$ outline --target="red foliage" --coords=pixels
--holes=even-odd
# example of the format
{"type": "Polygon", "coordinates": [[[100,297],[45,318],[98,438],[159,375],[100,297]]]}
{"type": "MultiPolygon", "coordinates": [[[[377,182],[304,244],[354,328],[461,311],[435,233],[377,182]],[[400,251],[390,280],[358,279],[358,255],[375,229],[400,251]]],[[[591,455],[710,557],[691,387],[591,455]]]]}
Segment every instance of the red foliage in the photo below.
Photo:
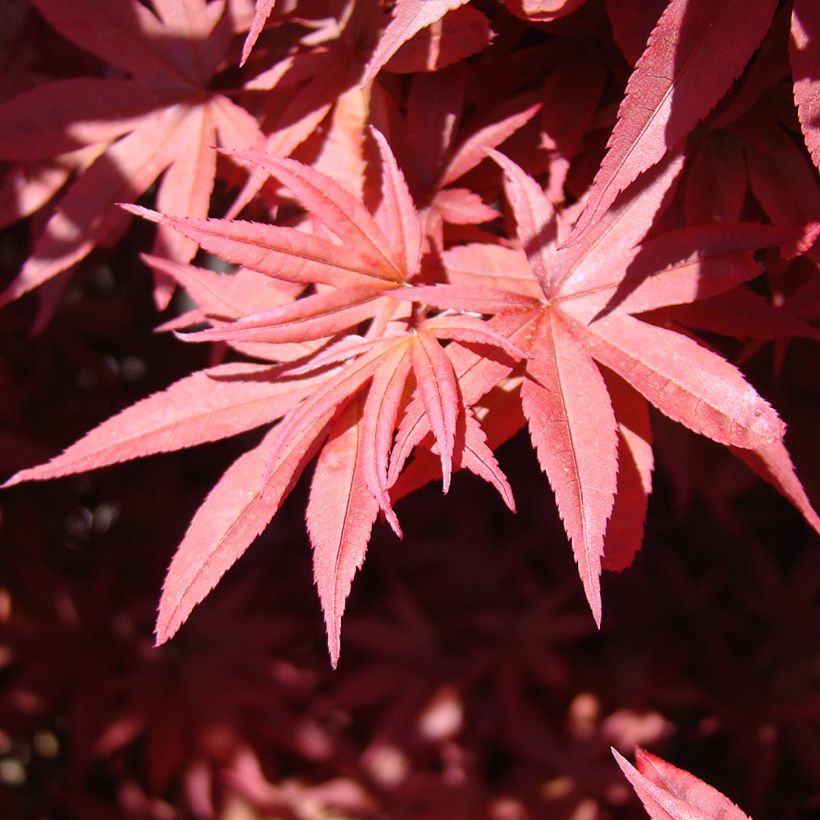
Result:
{"type": "MultiPolygon", "coordinates": [[[[817,339],[817,268],[820,264],[819,17],[812,2],[673,0],[663,2],[398,0],[145,0],[15,3],[0,44],[20,35],[30,45],[12,52],[0,98],[0,220],[20,269],[0,296],[11,338],[25,325],[28,299],[6,304],[39,287],[35,327],[79,351],[76,332],[48,329],[73,268],[82,284],[115,244],[122,259],[142,259],[153,273],[155,305],[167,312],[161,328],[212,350],[207,367],[196,352],[157,393],[143,394],[46,463],[20,420],[28,389],[16,376],[21,352],[8,354],[8,484],[62,477],[245,434],[246,449],[214,484],[191,521],[165,576],[155,631],[158,645],[167,642],[268,525],[314,461],[305,514],[332,665],[339,662],[342,616],[380,514],[400,538],[404,534],[394,504],[436,478],[446,493],[463,467],[492,485],[512,511],[520,488],[503,473],[496,451],[524,427],[552,491],[594,621],[605,625],[601,573],[630,566],[644,540],[655,461],[652,425],[660,432],[659,455],[673,488],[700,486],[718,512],[731,502],[669,449],[677,433],[650,418],[651,409],[728,450],[781,492],[819,533],[820,521],[785,448],[786,425],[762,393],[788,413],[788,362],[799,339],[817,339]],[[741,368],[773,339],[777,380],[760,392],[741,368]],[[145,254],[143,223],[133,213],[158,225],[151,254],[145,254]],[[67,55],[56,70],[47,54],[54,43],[67,55]]],[[[215,810],[195,772],[213,765],[235,767],[234,781],[271,811],[291,799],[262,775],[243,729],[215,753],[149,764],[148,792],[161,795],[184,765],[192,809],[205,816],[215,810]]],[[[140,686],[117,690],[126,710],[94,741],[106,755],[177,717],[185,737],[185,717],[151,713],[167,697],[161,677],[139,671],[140,686]]],[[[677,816],[663,801],[666,774],[713,800],[711,787],[649,755],[627,772],[648,810],[677,816]]],[[[442,673],[432,689],[420,682],[418,697],[452,717],[469,700],[467,683],[442,673]]],[[[388,654],[367,687],[401,694],[388,654]]],[[[366,814],[379,800],[354,788],[348,809],[366,814]]],[[[453,752],[451,732],[432,730],[442,759],[453,752]]],[[[459,792],[469,814],[496,798],[459,792]]],[[[601,767],[608,729],[588,752],[601,767]]],[[[272,651],[245,634],[249,658],[272,651]]],[[[105,312],[76,321],[88,335],[105,312]]],[[[527,718],[513,708],[510,726],[523,733],[527,718]]],[[[465,674],[473,686],[488,673],[480,664],[465,674]]],[[[396,632],[394,650],[412,639],[410,628],[396,632]]],[[[377,743],[361,757],[385,764],[377,743]]],[[[212,742],[193,735],[188,745],[201,751],[212,742]]],[[[448,762],[467,778],[468,761],[448,762]]],[[[221,713],[206,721],[237,726],[221,713]]],[[[528,757],[519,737],[511,754],[528,757]]],[[[292,794],[294,816],[307,811],[292,794]]]]}
{"type": "Polygon", "coordinates": [[[637,770],[613,749],[616,760],[638,795],[653,820],[710,820],[718,818],[722,820],[749,820],[748,816],[718,791],[689,773],[677,768],[637,747],[636,754],[637,770]]]}

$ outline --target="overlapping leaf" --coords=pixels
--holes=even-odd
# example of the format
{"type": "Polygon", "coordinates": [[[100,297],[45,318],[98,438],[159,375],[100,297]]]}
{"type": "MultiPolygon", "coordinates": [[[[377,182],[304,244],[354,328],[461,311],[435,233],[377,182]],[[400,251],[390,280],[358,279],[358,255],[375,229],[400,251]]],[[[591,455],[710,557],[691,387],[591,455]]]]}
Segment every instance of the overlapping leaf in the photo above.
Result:
{"type": "Polygon", "coordinates": [[[520,348],[479,318],[461,315],[422,316],[409,313],[402,302],[387,297],[391,290],[403,290],[419,274],[421,227],[407,185],[385,140],[375,133],[382,161],[382,201],[376,217],[332,179],[296,161],[250,152],[242,153],[242,161],[258,163],[277,176],[327,234],[247,222],[169,217],[131,205],[129,209],[173,229],[208,250],[251,270],[224,277],[195,266],[149,257],[148,262],[186,286],[216,326],[188,336],[195,341],[226,341],[274,359],[282,344],[305,344],[304,355],[277,366],[228,364],[197,373],[113,417],[47,465],[19,473],[12,482],[59,476],[216,439],[279,420],[260,445],[231,466],[198,512],[168,572],[157,625],[157,640],[166,641],[270,520],[312,456],[320,450],[308,512],[308,528],[315,551],[316,580],[327,623],[331,660],[338,661],[341,616],[354,572],[363,559],[370,530],[380,508],[400,533],[388,494],[388,465],[394,430],[410,390],[415,390],[435,437],[446,491],[454,463],[470,468],[506,492],[505,483],[473,419],[464,419],[465,405],[444,339],[500,348],[508,357],[521,358],[520,348]],[[255,295],[239,291],[251,275],[271,277],[272,291],[258,286],[255,295]],[[342,506],[326,503],[329,496],[348,499],[342,506]],[[272,302],[274,306],[255,313],[246,311],[272,302]],[[365,338],[353,331],[367,324],[365,338]],[[298,283],[289,292],[282,280],[298,283]],[[311,342],[326,346],[315,354],[311,342]]]}
{"type": "MultiPolygon", "coordinates": [[[[216,140],[230,147],[250,147],[263,138],[255,119],[227,96],[208,87],[226,55],[232,33],[224,2],[174,0],[149,7],[134,0],[86,0],[68,4],[47,0],[37,0],[37,9],[60,33],[132,78],[77,78],[43,84],[0,105],[0,159],[34,163],[86,146],[96,146],[92,163],[80,171],[44,227],[18,277],[0,297],[2,303],[18,297],[67,269],[128,222],[128,215],[115,207],[116,202],[137,200],[164,171],[157,197],[159,208],[200,218],[206,216],[216,171],[216,140]]],[[[166,228],[159,229],[155,252],[186,262],[193,256],[197,245],[166,228]]],[[[163,306],[169,297],[168,288],[160,285],[157,296],[163,306]]]]}
{"type": "MultiPolygon", "coordinates": [[[[344,605],[379,512],[401,534],[394,503],[406,492],[439,475],[446,492],[454,471],[466,468],[493,484],[510,508],[513,494],[492,450],[526,425],[569,537],[594,618],[601,622],[600,571],[627,567],[640,546],[654,468],[648,406],[728,447],[790,499],[816,529],[820,524],[783,444],[783,424],[736,368],[680,327],[762,338],[817,334],[806,320],[740,287],[762,271],[751,251],[777,245],[784,257],[815,256],[818,184],[781,97],[786,67],[771,56],[789,16],[784,10],[764,41],[775,0],[606,4],[616,39],[634,68],[606,152],[603,134],[615,118],[619,66],[601,49],[576,48],[576,33],[603,20],[596,4],[518,0],[476,8],[458,0],[398,0],[388,23],[378,1],[283,3],[254,58],[215,85],[233,33],[251,25],[241,60],[246,61],[274,3],[235,3],[245,23],[230,19],[223,0],[81,1],[33,0],[50,25],[115,69],[112,75],[42,84],[1,105],[0,156],[16,162],[0,195],[0,221],[14,215],[3,196],[23,194],[17,215],[32,213],[74,173],[76,179],[43,227],[33,255],[5,299],[38,286],[115,234],[127,217],[110,207],[115,200],[133,203],[162,175],[154,211],[132,205],[127,209],[159,223],[155,254],[146,259],[162,281],[182,284],[197,306],[163,325],[180,332],[206,320],[211,327],[179,335],[190,341],[223,343],[265,364],[224,364],[191,375],[106,422],[51,462],[19,473],[11,482],[56,477],[272,425],[260,444],[231,466],[198,511],[169,569],[156,630],[159,642],[168,639],[268,523],[312,457],[317,457],[306,517],[332,662],[338,662],[344,605]],[[218,159],[215,144],[250,174],[226,219],[206,219],[218,159]],[[678,152],[695,125],[714,109],[762,41],[764,45],[710,132],[693,139],[680,208],[666,213],[684,164],[678,152]],[[255,215],[275,206],[281,217],[276,225],[232,219],[261,190],[255,215]],[[198,248],[240,268],[224,275],[188,263],[198,248]],[[543,22],[549,44],[502,53],[526,33],[534,38],[543,22]],[[504,198],[518,227],[510,239],[496,222],[504,198]],[[758,204],[776,227],[741,222],[758,204]],[[489,48],[467,65],[463,58],[488,45],[493,24],[502,57],[489,48]],[[505,143],[532,175],[493,149],[505,143]],[[503,190],[487,154],[502,168],[503,190]],[[388,72],[418,72],[406,81],[388,72]]],[[[790,54],[798,119],[808,150],[816,157],[817,16],[808,0],[794,0],[790,54]]]]}
{"type": "Polygon", "coordinates": [[[628,83],[615,128],[608,143],[608,151],[595,178],[584,212],[575,227],[571,242],[578,242],[612,204],[620,193],[641,174],[678,146],[696,124],[708,114],[739,75],[766,33],[777,4],[773,1],[713,3],[709,0],[671,0],[658,21],[628,83]],[[724,56],[718,64],[712,58],[718,49],[724,56]]]}
{"type": "MultiPolygon", "coordinates": [[[[520,398],[536,452],[553,489],[593,614],[600,620],[599,576],[606,543],[611,545],[613,569],[628,564],[639,543],[652,463],[645,407],[637,393],[671,418],[716,441],[752,452],[779,445],[784,431],[783,423],[734,366],[686,335],[641,321],[630,315],[726,292],[759,272],[748,250],[780,241],[786,234],[781,229],[749,224],[706,226],[670,232],[640,243],[664,205],[680,171],[680,160],[669,159],[638,184],[632,187],[580,242],[568,248],[558,249],[552,207],[538,184],[502,154],[490,152],[505,172],[507,195],[518,225],[518,237],[524,252],[500,247],[464,246],[444,252],[445,267],[452,283],[404,290],[393,297],[459,310],[481,309],[504,320],[509,338],[528,352],[520,398]],[[618,387],[618,417],[598,365],[616,372],[636,393],[618,387]],[[616,509],[615,529],[608,539],[608,520],[616,509]],[[522,285],[521,270],[528,270],[530,285],[522,285]],[[626,462],[619,471],[619,454],[626,462]]],[[[452,354],[463,392],[474,402],[500,379],[497,373],[476,376],[475,362],[453,350],[452,354]]],[[[407,413],[405,432],[397,444],[397,466],[402,465],[404,443],[417,444],[427,432],[422,415],[407,413]]]]}

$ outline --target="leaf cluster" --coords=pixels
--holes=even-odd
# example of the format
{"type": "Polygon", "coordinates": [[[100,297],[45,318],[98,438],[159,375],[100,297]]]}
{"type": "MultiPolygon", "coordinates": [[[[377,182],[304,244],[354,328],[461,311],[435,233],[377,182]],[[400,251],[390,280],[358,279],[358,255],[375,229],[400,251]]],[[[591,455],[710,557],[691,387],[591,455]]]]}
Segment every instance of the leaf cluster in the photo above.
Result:
{"type": "Polygon", "coordinates": [[[396,503],[409,492],[439,477],[446,494],[454,472],[464,468],[490,483],[513,510],[513,490],[494,451],[524,428],[556,502],[594,621],[602,623],[601,572],[629,567],[641,545],[654,467],[651,409],[730,450],[791,501],[816,531],[820,523],[784,446],[785,424],[740,370],[742,360],[771,339],[781,360],[792,337],[816,338],[820,215],[819,18],[813,2],[671,0],[667,3],[515,0],[470,4],[460,0],[265,0],[30,1],[37,24],[74,45],[74,65],[49,78],[28,70],[21,56],[0,104],[0,159],[7,163],[0,193],[0,224],[28,218],[33,235],[27,257],[0,297],[4,304],[40,287],[40,327],[55,309],[59,282],[95,249],[121,238],[135,214],[156,225],[153,248],[141,258],[153,273],[155,304],[170,311],[161,327],[187,342],[214,344],[220,358],[110,418],[49,462],[17,472],[7,483],[55,478],[264,429],[261,439],[226,470],[195,514],[166,575],[156,628],[158,644],[170,638],[271,521],[307,467],[313,465],[306,520],[332,664],[338,663],[344,605],[379,515],[402,537],[396,503]],[[734,363],[697,333],[738,338],[743,346],[734,363]]]}

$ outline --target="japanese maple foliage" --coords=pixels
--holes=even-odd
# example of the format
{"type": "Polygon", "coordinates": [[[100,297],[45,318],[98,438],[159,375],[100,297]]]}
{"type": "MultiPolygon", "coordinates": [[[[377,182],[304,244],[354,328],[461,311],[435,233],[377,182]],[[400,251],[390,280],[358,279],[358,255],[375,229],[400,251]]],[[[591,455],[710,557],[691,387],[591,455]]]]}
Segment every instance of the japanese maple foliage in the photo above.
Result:
{"type": "Polygon", "coordinates": [[[748,816],[720,792],[692,775],[639,748],[636,751],[637,770],[613,748],[613,755],[627,778],[633,786],[652,820],[712,820],[718,818],[722,820],[749,820],[748,816]]]}
{"type": "MultiPolygon", "coordinates": [[[[263,137],[255,119],[223,93],[209,89],[211,79],[224,65],[233,32],[230,10],[225,2],[157,3],[154,10],[131,0],[66,4],[44,0],[35,7],[59,32],[127,76],[73,78],[44,83],[4,103],[0,109],[0,158],[20,162],[40,161],[85,149],[86,159],[33,246],[31,256],[1,300],[6,302],[42,284],[84,257],[98,243],[120,230],[128,218],[114,203],[137,199],[163,173],[157,200],[166,209],[206,216],[216,171],[216,141],[232,146],[260,143],[263,137]]],[[[161,231],[154,248],[184,262],[193,256],[196,246],[161,231]]],[[[167,304],[167,289],[160,289],[160,303],[167,304]]]]}
{"type": "MultiPolygon", "coordinates": [[[[646,414],[637,393],[675,420],[719,442],[753,454],[817,524],[782,447],[783,424],[734,367],[686,335],[631,316],[723,294],[760,273],[748,251],[777,243],[810,241],[799,223],[786,230],[751,224],[689,226],[645,237],[671,201],[683,162],[672,150],[726,89],[727,82],[713,78],[715,92],[660,142],[630,106],[661,60],[684,60],[685,47],[705,61],[706,40],[719,30],[697,3],[670,3],[635,70],[601,171],[582,207],[557,213],[536,181],[493,147],[532,117],[532,107],[491,131],[476,132],[505,175],[505,189],[517,226],[517,240],[442,247],[439,222],[419,219],[408,185],[383,135],[372,131],[380,162],[378,204],[373,214],[341,185],[306,165],[265,153],[231,150],[233,160],[279,180],[316,223],[298,228],[195,218],[201,209],[170,198],[174,176],[169,172],[156,201],[170,216],[132,208],[185,238],[189,260],[194,243],[227,261],[295,286],[272,306],[226,314],[201,306],[216,327],[187,336],[188,340],[247,345],[279,365],[224,365],[190,377],[108,422],[46,466],[22,472],[13,481],[51,477],[219,438],[281,419],[261,443],[228,471],[199,511],[169,571],[158,619],[157,640],[166,641],[270,520],[310,459],[320,451],[308,513],[317,582],[326,616],[332,661],[337,662],[342,610],[379,509],[401,535],[389,494],[415,445],[436,446],[445,493],[455,461],[492,482],[511,505],[511,493],[471,408],[479,407],[489,430],[519,396],[537,456],[553,488],[595,620],[601,623],[600,574],[604,554],[610,567],[625,567],[640,545],[651,472],[649,427],[629,422],[646,414]],[[445,284],[434,284],[437,269],[421,266],[425,227],[439,250],[445,284]],[[628,156],[644,157],[637,169],[626,170],[628,156]],[[677,49],[667,32],[689,39],[677,49]],[[614,411],[610,391],[615,390],[623,418],[614,411]],[[641,146],[648,138],[657,146],[653,155],[641,146]],[[494,390],[522,377],[519,388],[494,390]],[[608,540],[607,525],[616,509],[615,526],[608,540]],[[634,178],[665,156],[654,172],[634,178]],[[581,214],[571,233],[572,210],[581,214]],[[280,345],[303,345],[289,354],[280,345]],[[613,162],[618,175],[605,178],[613,162]]],[[[368,82],[404,42],[459,3],[414,5],[400,2],[363,76],[368,82]]],[[[688,104],[677,101],[705,70],[687,56],[683,79],[652,92],[667,101],[653,112],[652,128],[666,128],[688,104]]],[[[434,156],[441,186],[469,171],[483,158],[475,139],[446,163],[434,156]]],[[[772,10],[760,3],[734,64],[726,64],[729,80],[739,72],[768,25],[772,10]]],[[[229,37],[223,6],[211,3],[205,39],[219,23],[221,52],[202,52],[216,67],[229,37]]],[[[155,271],[185,284],[183,268],[156,260],[155,271]]],[[[125,69],[153,78],[161,66],[135,59],[125,69]]],[[[196,116],[209,121],[231,101],[219,96],[196,116]]],[[[139,122],[155,137],[154,113],[138,105],[139,122]]],[[[203,286],[209,274],[188,267],[187,278],[203,286]]],[[[156,21],[141,7],[133,8],[148,30],[156,21]]],[[[37,110],[36,100],[22,98],[11,104],[37,110]]],[[[248,142],[262,142],[259,133],[245,127],[248,142]]],[[[58,24],[69,30],[75,17],[59,16],[58,24]]],[[[441,111],[457,112],[457,95],[441,111]]],[[[175,18],[171,7],[162,10],[169,26],[175,18]]],[[[516,431],[509,422],[499,441],[516,431]]]]}
{"type": "MultiPolygon", "coordinates": [[[[657,462],[675,487],[683,468],[669,455],[676,425],[722,447],[777,489],[819,533],[820,520],[788,454],[786,425],[768,398],[788,415],[781,375],[798,340],[816,340],[820,248],[820,12],[812,0],[656,0],[258,0],[31,0],[8,26],[45,28],[69,57],[55,67],[36,48],[11,56],[0,103],[0,224],[14,226],[0,304],[9,315],[25,315],[27,293],[44,285],[37,330],[58,307],[64,272],[77,268],[81,283],[115,241],[150,270],[162,329],[210,354],[210,362],[112,415],[49,462],[17,471],[6,485],[62,477],[237,436],[254,443],[222,473],[193,517],[166,574],[156,625],[157,644],[167,642],[270,523],[307,470],[306,526],[332,666],[340,660],[342,614],[380,516],[402,538],[402,498],[433,480],[447,493],[462,468],[485,480],[514,512],[516,491],[496,451],[523,428],[553,497],[595,625],[605,624],[601,571],[626,569],[642,546],[657,462]],[[772,346],[774,388],[744,371],[765,346],[772,346]],[[139,244],[145,228],[155,232],[151,251],[139,244]]],[[[640,750],[637,771],[617,760],[652,815],[744,817],[709,786],[640,750]]]]}

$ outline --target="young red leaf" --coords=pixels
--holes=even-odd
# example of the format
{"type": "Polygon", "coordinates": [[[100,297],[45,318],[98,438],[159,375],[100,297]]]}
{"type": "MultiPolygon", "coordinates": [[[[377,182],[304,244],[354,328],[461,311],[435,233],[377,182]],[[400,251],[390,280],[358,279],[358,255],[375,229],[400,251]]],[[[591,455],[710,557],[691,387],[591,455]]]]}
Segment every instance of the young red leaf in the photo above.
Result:
{"type": "MultiPolygon", "coordinates": [[[[505,357],[494,357],[482,356],[454,342],[448,346],[448,351],[458,382],[463,406],[470,407],[512,371],[514,365],[505,357]]],[[[388,483],[391,487],[397,480],[414,447],[430,432],[429,420],[426,415],[424,403],[418,396],[409,404],[398,430],[389,468],[388,483]]],[[[535,321],[529,312],[498,315],[487,322],[491,328],[514,344],[524,346],[535,321]]]]}
{"type": "Polygon", "coordinates": [[[427,319],[424,325],[425,330],[429,331],[437,337],[451,339],[467,343],[488,345],[497,347],[503,350],[515,359],[524,359],[527,354],[519,347],[503,335],[497,333],[489,323],[475,317],[459,315],[445,315],[427,319]]]}
{"type": "MultiPolygon", "coordinates": [[[[337,98],[324,128],[325,136],[312,163],[313,168],[331,178],[356,197],[364,201],[368,182],[366,171],[368,160],[367,132],[369,124],[371,88],[355,85],[342,91],[337,98]]],[[[389,255],[394,265],[401,267],[402,261],[397,254],[389,255]]]]}
{"type": "Polygon", "coordinates": [[[452,456],[455,440],[456,424],[461,404],[456,378],[451,361],[431,331],[424,329],[417,332],[410,347],[410,358],[418,387],[431,428],[438,444],[442,466],[443,486],[444,492],[448,492],[452,468],[452,456]]]}
{"type": "Polygon", "coordinates": [[[390,237],[403,262],[403,268],[406,273],[413,273],[418,269],[421,253],[422,231],[417,212],[405,179],[385,138],[377,129],[372,128],[371,132],[376,141],[381,156],[382,166],[382,200],[379,212],[383,217],[385,234],[390,237]]]}
{"type": "Polygon", "coordinates": [[[363,456],[366,445],[362,421],[362,401],[354,399],[333,424],[328,439],[317,461],[306,512],[307,526],[313,548],[314,577],[325,618],[331,663],[336,668],[340,651],[341,620],[354,575],[363,563],[372,527],[379,508],[364,479],[363,456]]]}
{"type": "Polygon", "coordinates": [[[509,183],[505,185],[505,192],[512,208],[516,222],[518,235],[528,259],[532,271],[545,294],[551,293],[552,288],[547,251],[555,241],[556,229],[552,205],[536,182],[518,166],[502,154],[491,149],[486,152],[502,168],[509,183]]]}
{"type": "Polygon", "coordinates": [[[443,220],[448,223],[458,225],[468,225],[479,224],[493,220],[500,216],[499,212],[494,208],[488,205],[476,194],[465,188],[454,188],[437,191],[432,204],[443,220]]]}
{"type": "Polygon", "coordinates": [[[460,465],[482,478],[495,487],[505,504],[511,511],[515,513],[515,503],[512,490],[506,477],[500,468],[491,448],[487,443],[486,437],[480,424],[471,413],[467,412],[465,416],[465,428],[463,449],[461,450],[460,465]]]}
{"type": "Polygon", "coordinates": [[[649,496],[652,486],[652,472],[654,464],[651,429],[647,401],[612,373],[605,373],[604,377],[618,423],[618,467],[617,488],[612,514],[608,524],[604,544],[602,568],[611,571],[621,571],[631,565],[642,544],[649,496]]]}
{"type": "MultiPolygon", "coordinates": [[[[470,411],[464,412],[464,425],[457,427],[454,455],[454,469],[466,469],[491,484],[498,492],[507,507],[515,513],[515,504],[512,490],[506,477],[500,468],[490,445],[496,447],[524,425],[525,421],[520,412],[520,402],[516,401],[517,405],[505,408],[505,422],[511,421],[509,429],[502,437],[495,437],[489,444],[483,428],[470,411]]],[[[429,450],[423,448],[417,450],[415,458],[391,488],[391,498],[395,501],[433,480],[441,477],[441,461],[429,450]]]]}
{"type": "Polygon", "coordinates": [[[640,748],[636,748],[635,754],[638,768],[634,767],[613,748],[612,753],[621,770],[632,785],[652,820],[751,820],[736,805],[718,791],[686,771],[672,765],[640,748]]]}
{"type": "Polygon", "coordinates": [[[31,480],[41,480],[68,475],[162,452],[167,452],[221,439],[269,423],[283,416],[327,379],[327,375],[299,381],[273,380],[274,370],[270,365],[236,363],[222,365],[197,372],[134,404],[104,422],[47,464],[21,471],[8,481],[9,485],[31,480]]]}
{"type": "Polygon", "coordinates": [[[377,260],[357,254],[354,248],[342,248],[329,240],[294,229],[252,222],[211,219],[205,220],[163,216],[135,206],[123,206],[128,211],[171,226],[184,235],[193,239],[203,248],[228,261],[276,278],[307,284],[320,283],[341,287],[362,287],[380,282],[382,286],[397,280],[377,260]]]}
{"type": "Polygon", "coordinates": [[[598,275],[601,270],[611,270],[610,258],[615,254],[627,253],[642,241],[659,215],[665,210],[675,192],[683,166],[683,156],[671,154],[633,184],[585,235],[570,246],[557,248],[550,255],[551,280],[557,293],[581,290],[585,281],[598,275]]]}
{"type": "Polygon", "coordinates": [[[397,280],[404,278],[407,272],[404,262],[369,212],[359,200],[328,176],[294,160],[277,157],[257,151],[230,151],[229,156],[265,170],[276,177],[287,186],[303,207],[316,217],[348,246],[364,258],[372,259],[374,266],[382,269],[382,278],[397,280]]]}
{"type": "Polygon", "coordinates": [[[733,365],[707,350],[692,339],[670,330],[653,326],[626,315],[610,314],[588,326],[583,343],[594,357],[616,372],[666,415],[691,429],[720,443],[751,449],[775,442],[783,437],[784,425],[770,405],[758,395],[733,365]]]}
{"type": "Polygon", "coordinates": [[[792,231],[771,225],[735,224],[709,225],[670,231],[637,247],[613,252],[609,259],[609,266],[602,264],[596,268],[588,267],[583,280],[576,274],[572,280],[572,313],[590,319],[596,315],[616,308],[627,313],[639,313],[667,306],[693,302],[731,291],[738,285],[759,275],[760,268],[747,251],[760,247],[770,246],[799,234],[798,230],[792,231]]]}
{"type": "Polygon", "coordinates": [[[156,640],[159,645],[171,638],[188,617],[195,606],[202,601],[229,568],[236,562],[268,524],[306,465],[316,445],[315,437],[332,417],[333,409],[314,419],[312,434],[282,442],[282,425],[274,427],[257,447],[239,458],[226,472],[211,491],[193,518],[184,538],[173,558],[165,579],[156,625],[156,640]]]}
{"type": "MultiPolygon", "coordinates": [[[[665,233],[635,249],[662,207],[680,169],[680,161],[670,156],[628,191],[623,198],[577,245],[563,249],[549,248],[530,266],[538,265],[549,274],[541,277],[546,300],[533,300],[518,313],[499,313],[495,319],[520,323],[514,334],[525,333],[529,355],[520,396],[540,461],[555,492],[594,614],[600,615],[598,580],[604,535],[616,491],[617,451],[615,420],[606,387],[592,359],[612,369],[663,412],[692,429],[725,444],[757,449],[781,439],[784,427],[770,406],[752,389],[732,365],[684,334],[640,322],[626,312],[681,300],[689,302],[714,288],[718,293],[751,276],[757,270],[743,249],[778,241],[783,235],[767,226],[708,227],[671,232],[665,245],[665,233]],[[603,451],[597,451],[593,431],[603,430],[603,451]]],[[[621,503],[611,536],[623,545],[612,557],[617,566],[631,559],[638,545],[651,469],[648,427],[642,437],[624,434],[621,452],[628,461],[620,479],[621,503]]],[[[516,216],[524,222],[522,244],[532,235],[532,213],[520,204],[540,195],[534,182],[507,160],[508,195],[517,199],[516,216]]],[[[397,475],[412,442],[417,443],[425,427],[416,423],[419,411],[411,405],[400,428],[390,475],[397,475]]],[[[482,370],[474,368],[474,375],[458,376],[467,406],[492,385],[481,383],[482,370]]],[[[647,408],[638,400],[643,419],[647,408]]],[[[504,286],[503,277],[491,282],[504,286]]]]}
{"type": "Polygon", "coordinates": [[[328,345],[314,354],[306,362],[288,366],[287,373],[291,375],[301,375],[315,371],[333,364],[349,361],[369,352],[378,346],[381,353],[384,353],[386,345],[380,344],[382,337],[366,338],[356,334],[347,334],[339,340],[328,345]]]}
{"type": "Polygon", "coordinates": [[[265,309],[271,309],[291,302],[301,289],[298,284],[285,283],[251,270],[242,268],[229,276],[215,271],[142,253],[141,258],[147,264],[161,273],[172,278],[183,287],[206,315],[223,320],[238,319],[265,309]]]}
{"type": "Polygon", "coordinates": [[[527,375],[521,387],[522,404],[539,461],[555,494],[560,515],[572,543],[579,572],[596,624],[602,623],[599,579],[606,524],[612,510],[616,488],[617,462],[616,421],[604,381],[596,365],[561,319],[545,309],[532,340],[532,351],[538,354],[527,361],[527,375]]]}
{"type": "Polygon", "coordinates": [[[813,507],[797,475],[785,445],[780,440],[770,444],[764,445],[753,450],[746,450],[732,447],[732,452],[757,474],[772,485],[799,510],[809,525],[820,535],[820,517],[813,507]]]}
{"type": "Polygon", "coordinates": [[[449,283],[467,291],[477,288],[481,292],[486,288],[505,291],[538,300],[543,299],[543,292],[529,268],[526,256],[521,249],[483,243],[471,243],[446,250],[442,255],[442,259],[449,283]]]}
{"type": "Polygon", "coordinates": [[[306,438],[313,440],[318,435],[322,428],[320,421],[347,403],[355,394],[373,375],[385,350],[386,343],[372,345],[370,350],[351,362],[326,382],[324,390],[316,391],[282,419],[277,428],[281,433],[278,449],[274,449],[271,454],[271,464],[276,464],[287,457],[294,443],[306,438]]]}
{"type": "Polygon", "coordinates": [[[533,118],[540,109],[542,104],[532,101],[531,94],[524,94],[507,102],[491,113],[493,115],[489,122],[471,133],[455,148],[442,171],[437,186],[443,188],[465,175],[487,157],[487,150],[496,148],[533,118]]]}
{"type": "Polygon", "coordinates": [[[185,335],[185,340],[194,341],[268,342],[275,343],[319,339],[340,333],[372,317],[377,309],[378,292],[367,288],[346,288],[314,294],[282,305],[264,313],[252,314],[222,326],[185,335]]]}
{"type": "MultiPolygon", "coordinates": [[[[164,213],[194,215],[207,214],[216,171],[216,127],[209,106],[196,106],[177,127],[174,138],[185,147],[162,177],[156,199],[156,208],[164,213]]],[[[160,225],[155,239],[153,253],[183,261],[191,260],[196,252],[196,243],[164,225],[160,225]]],[[[161,305],[168,304],[166,298],[161,305]]]]}
{"type": "Polygon", "coordinates": [[[629,81],[616,125],[608,143],[608,151],[595,178],[587,203],[569,241],[577,243],[612,204],[619,193],[681,142],[698,122],[708,114],[740,74],[770,26],[777,0],[763,0],[750,4],[744,0],[730,0],[717,4],[709,0],[670,0],[649,39],[647,47],[629,81]],[[716,53],[721,53],[721,61],[713,60],[716,53]]]}
{"type": "MultiPolygon", "coordinates": [[[[278,74],[282,65],[292,65],[292,70],[284,74],[297,73],[308,65],[313,69],[313,75],[299,87],[298,93],[289,95],[288,102],[267,130],[267,136],[260,146],[244,141],[244,147],[257,148],[262,147],[268,155],[289,156],[293,151],[318,130],[321,124],[333,107],[334,103],[354,79],[354,74],[360,67],[358,63],[350,60],[350,53],[340,42],[340,47],[329,52],[317,51],[295,55],[292,61],[283,61],[274,68],[271,83],[266,83],[264,73],[248,83],[249,88],[267,90],[281,78],[278,74]]],[[[263,187],[268,178],[268,173],[263,168],[255,167],[231,206],[226,212],[226,218],[234,220],[263,187]]],[[[235,140],[224,139],[224,145],[241,145],[235,140]]]]}
{"type": "Polygon", "coordinates": [[[397,536],[402,538],[402,531],[390,501],[387,478],[390,449],[398,415],[411,365],[408,343],[401,343],[387,353],[374,374],[363,412],[364,474],[367,485],[397,536]]]}
{"type": "MultiPolygon", "coordinates": [[[[476,286],[467,286],[440,284],[385,291],[385,295],[398,300],[417,302],[441,308],[476,313],[492,314],[517,310],[531,310],[538,306],[535,300],[500,288],[476,286]]],[[[507,344],[505,339],[501,344],[507,344]]]]}

